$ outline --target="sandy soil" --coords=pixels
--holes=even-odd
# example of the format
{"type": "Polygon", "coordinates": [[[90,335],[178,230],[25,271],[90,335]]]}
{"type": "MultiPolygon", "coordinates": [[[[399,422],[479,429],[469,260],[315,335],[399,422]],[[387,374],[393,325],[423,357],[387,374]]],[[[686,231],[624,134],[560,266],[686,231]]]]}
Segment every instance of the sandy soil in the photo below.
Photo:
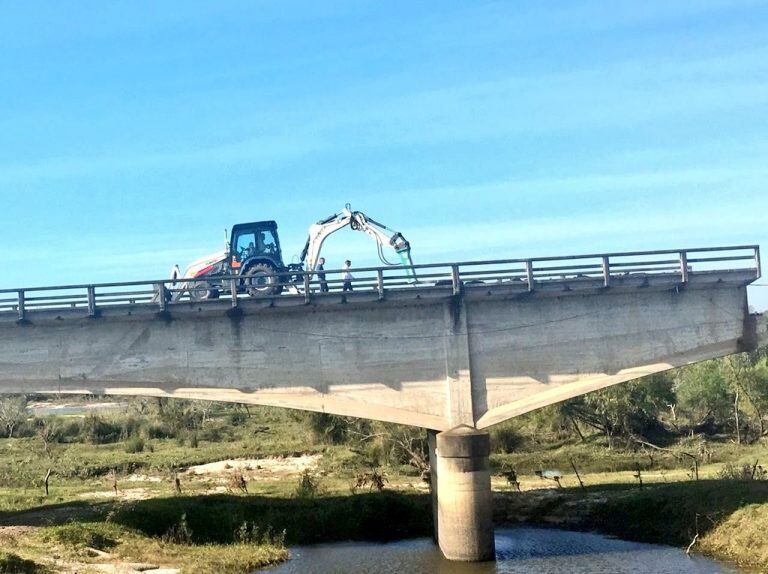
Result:
{"type": "Polygon", "coordinates": [[[117,494],[114,490],[104,491],[83,493],[79,495],[80,498],[87,499],[91,499],[95,498],[100,499],[110,499],[114,498],[124,500],[144,500],[150,498],[153,493],[145,488],[140,488],[122,489],[118,488],[117,494]]]}
{"type": "Polygon", "coordinates": [[[304,455],[296,457],[284,457],[236,460],[225,460],[191,467],[181,476],[216,477],[226,476],[234,472],[242,473],[246,479],[269,479],[278,480],[286,477],[297,476],[308,469],[312,470],[316,468],[322,456],[323,455],[304,455]]]}

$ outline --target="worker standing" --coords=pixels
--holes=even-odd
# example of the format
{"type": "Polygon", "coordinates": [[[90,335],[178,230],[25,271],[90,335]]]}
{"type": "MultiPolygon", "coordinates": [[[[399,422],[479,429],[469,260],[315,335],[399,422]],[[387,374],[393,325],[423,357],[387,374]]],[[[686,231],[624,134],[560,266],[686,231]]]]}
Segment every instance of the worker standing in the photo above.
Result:
{"type": "Polygon", "coordinates": [[[351,264],[351,260],[346,260],[342,268],[343,292],[349,292],[353,291],[352,282],[354,278],[350,271],[351,264]]]}
{"type": "Polygon", "coordinates": [[[319,259],[315,269],[317,273],[317,277],[319,281],[320,287],[320,292],[328,292],[329,290],[328,285],[326,279],[326,275],[324,271],[325,258],[321,257],[319,259]]]}

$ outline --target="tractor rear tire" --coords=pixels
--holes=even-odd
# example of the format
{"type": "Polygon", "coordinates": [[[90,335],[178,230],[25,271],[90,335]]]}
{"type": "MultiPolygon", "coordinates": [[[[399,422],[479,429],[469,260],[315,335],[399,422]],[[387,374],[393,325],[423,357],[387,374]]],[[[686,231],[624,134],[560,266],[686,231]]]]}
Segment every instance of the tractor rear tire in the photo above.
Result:
{"type": "Polygon", "coordinates": [[[244,286],[251,297],[278,295],[282,290],[282,286],[279,286],[280,280],[276,274],[277,270],[269,264],[257,263],[245,270],[241,276],[244,286]]]}

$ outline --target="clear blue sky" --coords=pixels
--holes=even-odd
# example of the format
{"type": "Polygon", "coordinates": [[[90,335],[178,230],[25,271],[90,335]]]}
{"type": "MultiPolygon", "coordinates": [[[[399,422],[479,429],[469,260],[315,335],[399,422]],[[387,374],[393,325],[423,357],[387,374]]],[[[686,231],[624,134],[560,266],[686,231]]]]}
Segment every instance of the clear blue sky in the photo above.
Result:
{"type": "MultiPolygon", "coordinates": [[[[277,219],[287,260],[302,249],[307,225],[349,203],[407,235],[417,262],[743,243],[768,243],[768,2],[729,0],[530,3],[516,2],[325,2],[311,1],[21,2],[0,0],[0,258],[3,262],[2,286],[165,277],[170,268],[222,247],[224,228],[246,220],[277,219]]],[[[346,230],[331,238],[326,251],[330,267],[349,256],[356,265],[375,264],[375,248],[366,237],[346,230]]],[[[750,294],[757,307],[768,307],[768,287],[750,294]]]]}

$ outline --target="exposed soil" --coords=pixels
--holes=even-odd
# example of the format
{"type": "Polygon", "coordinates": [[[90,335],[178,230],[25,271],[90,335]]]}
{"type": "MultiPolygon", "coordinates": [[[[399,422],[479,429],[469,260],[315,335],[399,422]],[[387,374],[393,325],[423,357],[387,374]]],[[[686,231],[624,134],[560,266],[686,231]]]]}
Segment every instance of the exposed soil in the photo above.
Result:
{"type": "Polygon", "coordinates": [[[246,479],[276,480],[299,475],[307,469],[312,470],[317,467],[322,455],[317,454],[313,455],[303,455],[295,457],[274,457],[255,459],[231,459],[190,467],[182,476],[202,476],[223,477],[239,471],[246,479]]]}

